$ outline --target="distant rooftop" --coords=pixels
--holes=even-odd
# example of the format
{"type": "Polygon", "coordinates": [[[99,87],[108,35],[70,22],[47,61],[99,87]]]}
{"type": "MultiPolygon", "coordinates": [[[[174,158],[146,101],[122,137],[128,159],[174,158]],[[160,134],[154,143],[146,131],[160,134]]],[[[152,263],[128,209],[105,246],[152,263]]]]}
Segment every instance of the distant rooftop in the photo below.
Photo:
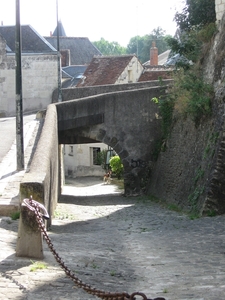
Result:
{"type": "Polygon", "coordinates": [[[84,78],[85,78],[84,82],[78,84],[77,86],[90,86],[110,84],[115,84],[116,81],[121,74],[129,63],[133,57],[135,55],[131,55],[109,56],[96,56],[94,57],[84,73],[84,78]]]}
{"type": "MultiPolygon", "coordinates": [[[[22,25],[21,28],[21,41],[22,53],[43,53],[56,52],[56,48],[55,48],[45,39],[32,28],[32,26],[28,25],[22,25]]],[[[15,53],[15,26],[0,26],[0,34],[5,40],[7,45],[6,49],[7,53],[15,53]]]]}
{"type": "Polygon", "coordinates": [[[66,35],[63,25],[61,21],[61,19],[58,23],[58,27],[57,25],[52,35],[53,36],[57,36],[57,28],[59,28],[59,35],[60,37],[64,36],[65,38],[66,35]]]}
{"type": "MultiPolygon", "coordinates": [[[[93,45],[87,37],[68,37],[63,36],[59,37],[60,50],[64,50],[69,49],[70,51],[70,61],[71,65],[88,65],[91,61],[94,55],[102,55],[100,51],[93,45]]],[[[57,37],[53,36],[49,36],[51,37],[45,37],[45,38],[53,47],[57,49],[57,37]]]]}

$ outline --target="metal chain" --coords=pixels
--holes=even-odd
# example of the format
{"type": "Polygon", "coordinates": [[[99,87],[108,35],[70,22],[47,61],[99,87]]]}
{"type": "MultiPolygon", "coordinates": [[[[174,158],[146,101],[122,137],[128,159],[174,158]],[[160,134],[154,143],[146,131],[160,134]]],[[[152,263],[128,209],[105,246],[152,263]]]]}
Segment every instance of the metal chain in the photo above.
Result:
{"type": "Polygon", "coordinates": [[[34,211],[39,228],[43,234],[45,240],[50,250],[58,263],[64,271],[68,277],[70,277],[77,287],[81,288],[88,293],[96,296],[104,300],[136,300],[135,296],[141,296],[143,300],[165,300],[165,298],[160,297],[153,299],[148,299],[144,293],[136,292],[130,295],[126,292],[115,292],[115,293],[103,291],[90,286],[90,285],[85,283],[77,277],[75,275],[65,264],[62,259],[56,251],[52,243],[50,238],[47,233],[43,220],[43,218],[48,219],[49,217],[47,211],[43,205],[36,201],[32,199],[32,196],[30,196],[30,199],[24,199],[22,205],[26,205],[30,210],[34,211]],[[42,210],[42,212],[39,211],[42,210]]]}
{"type": "Polygon", "coordinates": [[[27,291],[26,287],[25,287],[16,280],[10,275],[5,272],[0,272],[1,276],[7,278],[5,279],[9,279],[10,280],[18,286],[21,291],[22,289],[23,294],[25,292],[27,292],[27,291]]]}

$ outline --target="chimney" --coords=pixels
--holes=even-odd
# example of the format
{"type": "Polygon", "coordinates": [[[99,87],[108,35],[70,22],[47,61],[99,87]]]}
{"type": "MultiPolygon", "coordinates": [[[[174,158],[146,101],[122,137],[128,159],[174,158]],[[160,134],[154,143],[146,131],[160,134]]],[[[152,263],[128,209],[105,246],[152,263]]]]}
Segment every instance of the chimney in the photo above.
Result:
{"type": "Polygon", "coordinates": [[[157,49],[156,44],[154,40],[152,43],[152,47],[150,49],[150,66],[157,66],[158,64],[158,47],[157,49]]]}
{"type": "Polygon", "coordinates": [[[1,21],[1,26],[3,26],[3,21],[1,21]]]}
{"type": "Polygon", "coordinates": [[[52,31],[50,31],[50,37],[52,37],[52,31]]]}

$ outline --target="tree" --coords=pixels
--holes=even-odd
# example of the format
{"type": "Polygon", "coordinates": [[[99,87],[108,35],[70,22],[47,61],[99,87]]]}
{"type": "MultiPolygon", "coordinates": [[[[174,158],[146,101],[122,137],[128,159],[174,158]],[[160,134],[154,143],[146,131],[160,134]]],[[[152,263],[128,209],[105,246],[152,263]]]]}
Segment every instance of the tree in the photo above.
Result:
{"type": "Polygon", "coordinates": [[[210,23],[214,23],[216,20],[215,4],[215,0],[186,0],[186,4],[183,9],[181,13],[177,12],[174,19],[176,22],[178,26],[181,31],[185,30],[189,30],[195,26],[203,28],[202,27],[210,23]]]}
{"type": "Polygon", "coordinates": [[[93,42],[93,43],[103,55],[121,55],[126,54],[126,48],[119,45],[118,42],[110,42],[106,40],[103,38],[101,38],[100,41],[97,41],[93,42]]]}
{"type": "MultiPolygon", "coordinates": [[[[177,53],[187,58],[193,62],[196,62],[199,58],[201,53],[202,45],[210,40],[214,33],[216,29],[215,20],[216,22],[215,5],[215,0],[186,0],[186,3],[181,13],[177,12],[174,18],[177,24],[179,29],[176,38],[168,38],[167,42],[171,49],[173,53],[177,53]]],[[[186,67],[189,68],[188,64],[186,67]]]]}

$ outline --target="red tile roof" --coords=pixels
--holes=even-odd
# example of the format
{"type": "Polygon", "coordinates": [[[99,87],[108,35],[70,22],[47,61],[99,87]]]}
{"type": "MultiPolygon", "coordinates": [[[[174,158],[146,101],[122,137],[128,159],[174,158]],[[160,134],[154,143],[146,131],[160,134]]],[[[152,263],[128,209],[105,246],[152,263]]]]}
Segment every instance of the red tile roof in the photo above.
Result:
{"type": "Polygon", "coordinates": [[[85,80],[78,83],[77,87],[90,86],[100,85],[115,84],[116,81],[121,74],[134,56],[133,53],[132,55],[110,56],[94,56],[90,64],[83,75],[86,77],[85,80]]]}

